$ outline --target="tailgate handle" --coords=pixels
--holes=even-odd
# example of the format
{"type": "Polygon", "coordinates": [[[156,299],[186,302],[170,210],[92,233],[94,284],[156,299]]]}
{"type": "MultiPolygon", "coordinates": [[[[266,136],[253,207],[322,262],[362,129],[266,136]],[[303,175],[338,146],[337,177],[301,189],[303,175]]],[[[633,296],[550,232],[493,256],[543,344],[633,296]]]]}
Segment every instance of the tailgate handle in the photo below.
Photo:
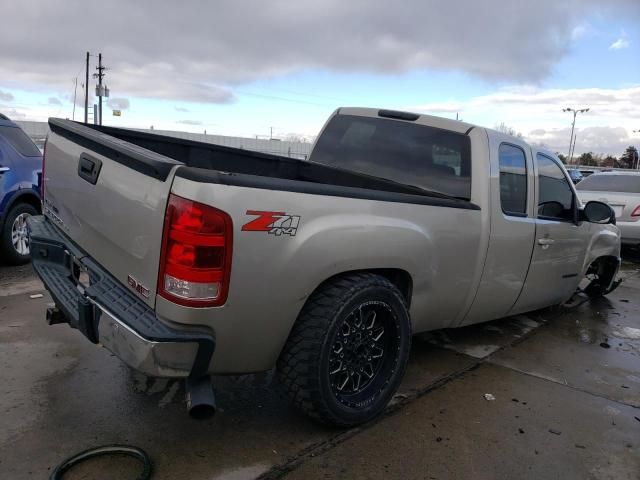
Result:
{"type": "Polygon", "coordinates": [[[78,175],[85,180],[90,183],[94,185],[96,184],[101,168],[102,164],[101,160],[97,159],[91,157],[85,153],[80,155],[78,166],[78,175]]]}

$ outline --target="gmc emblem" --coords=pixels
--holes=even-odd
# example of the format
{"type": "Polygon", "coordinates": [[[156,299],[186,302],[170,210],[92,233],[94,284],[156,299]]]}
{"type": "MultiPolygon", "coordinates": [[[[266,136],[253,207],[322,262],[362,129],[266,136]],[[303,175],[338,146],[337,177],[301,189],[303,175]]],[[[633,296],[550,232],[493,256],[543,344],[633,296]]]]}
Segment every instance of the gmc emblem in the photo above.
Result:
{"type": "Polygon", "coordinates": [[[127,280],[128,284],[139,294],[143,297],[145,298],[149,298],[150,290],[147,288],[130,275],[128,275],[127,280]]]}

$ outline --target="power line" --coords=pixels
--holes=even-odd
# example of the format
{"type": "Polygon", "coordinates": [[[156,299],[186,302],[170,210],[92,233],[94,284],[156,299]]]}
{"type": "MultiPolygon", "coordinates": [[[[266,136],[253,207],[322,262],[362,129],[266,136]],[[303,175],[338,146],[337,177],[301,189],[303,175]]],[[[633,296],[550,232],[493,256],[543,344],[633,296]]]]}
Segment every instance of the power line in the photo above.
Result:
{"type": "Polygon", "coordinates": [[[245,95],[250,96],[272,100],[277,100],[282,101],[299,104],[303,104],[320,107],[327,108],[334,108],[337,106],[334,104],[324,104],[315,102],[311,102],[302,100],[297,100],[284,97],[254,93],[253,92],[239,91],[234,92],[240,95],[245,95]]]}
{"type": "Polygon", "coordinates": [[[269,89],[275,92],[280,92],[293,95],[305,97],[311,97],[315,98],[331,100],[335,100],[341,102],[350,102],[351,100],[331,96],[306,93],[291,90],[281,89],[269,89]]]}

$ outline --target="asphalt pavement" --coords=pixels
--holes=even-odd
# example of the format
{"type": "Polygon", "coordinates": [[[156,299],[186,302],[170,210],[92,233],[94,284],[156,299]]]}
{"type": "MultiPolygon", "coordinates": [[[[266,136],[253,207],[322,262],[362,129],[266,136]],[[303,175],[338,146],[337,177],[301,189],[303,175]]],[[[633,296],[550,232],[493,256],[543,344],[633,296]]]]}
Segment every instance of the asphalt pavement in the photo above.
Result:
{"type": "MultiPolygon", "coordinates": [[[[194,421],[186,415],[183,386],[178,381],[148,378],[129,369],[105,349],[93,345],[65,325],[47,326],[43,318],[46,305],[50,300],[29,267],[0,268],[0,479],[46,478],[55,465],[70,455],[93,446],[112,443],[136,445],[147,451],[154,462],[154,479],[334,478],[481,479],[640,479],[640,265],[628,261],[622,273],[625,282],[607,298],[592,302],[578,294],[569,305],[455,330],[443,330],[416,337],[407,374],[399,392],[383,417],[362,427],[349,430],[330,429],[314,423],[290,408],[271,372],[239,377],[215,377],[214,382],[220,410],[212,420],[194,421]]],[[[134,478],[137,466],[132,460],[117,457],[90,461],[65,477],[71,479],[134,478]]]]}

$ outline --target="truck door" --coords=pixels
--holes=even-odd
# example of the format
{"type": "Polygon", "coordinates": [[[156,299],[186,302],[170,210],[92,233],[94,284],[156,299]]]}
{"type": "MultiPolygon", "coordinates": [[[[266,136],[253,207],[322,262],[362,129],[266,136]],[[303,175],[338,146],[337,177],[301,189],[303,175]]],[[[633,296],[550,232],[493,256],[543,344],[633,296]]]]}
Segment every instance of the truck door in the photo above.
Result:
{"type": "Polygon", "coordinates": [[[563,302],[572,295],[581,279],[581,271],[587,248],[589,223],[575,224],[575,215],[577,199],[571,183],[558,161],[548,155],[538,152],[534,159],[537,175],[537,187],[536,191],[537,209],[535,244],[530,266],[523,291],[515,306],[510,313],[513,314],[532,310],[563,302]]]}
{"type": "Polygon", "coordinates": [[[490,184],[491,228],[490,240],[481,280],[475,300],[462,325],[470,324],[506,316],[517,300],[522,290],[529,266],[534,243],[535,229],[533,161],[530,148],[520,140],[497,136],[489,136],[490,154],[490,184]]]}

